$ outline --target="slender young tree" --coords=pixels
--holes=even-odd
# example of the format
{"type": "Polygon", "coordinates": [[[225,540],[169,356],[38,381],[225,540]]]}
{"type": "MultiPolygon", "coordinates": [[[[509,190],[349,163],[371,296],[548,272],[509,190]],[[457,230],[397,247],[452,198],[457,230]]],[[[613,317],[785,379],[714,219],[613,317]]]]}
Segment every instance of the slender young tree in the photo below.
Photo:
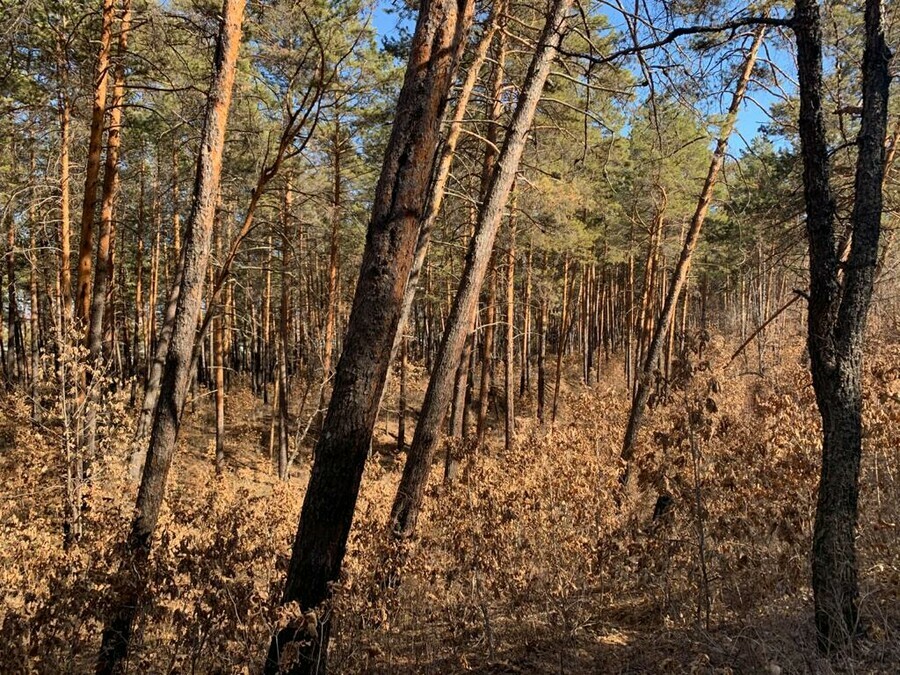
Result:
{"type": "Polygon", "coordinates": [[[180,425],[182,408],[190,383],[190,366],[208,262],[222,163],[222,154],[240,43],[245,0],[225,0],[216,48],[213,79],[208,96],[190,212],[187,223],[183,251],[183,271],[172,337],[163,372],[159,405],[154,418],[147,455],[136,504],[136,513],[126,542],[125,555],[112,590],[111,609],[104,627],[97,665],[97,673],[118,673],[123,671],[129,648],[133,623],[143,601],[151,543],[157,524],[180,425]]]}
{"type": "MultiPolygon", "coordinates": [[[[621,453],[622,458],[627,464],[632,458],[638,431],[642,422],[650,392],[650,380],[660,357],[665,338],[671,328],[679,297],[686,281],[694,252],[699,241],[700,234],[712,201],[715,186],[726,156],[728,142],[747,88],[765,32],[765,26],[759,26],[756,30],[753,42],[745,60],[725,119],[722,125],[701,193],[684,241],[681,253],[666,294],[662,310],[654,325],[651,338],[638,375],[628,423],[621,453]]],[[[626,468],[622,478],[627,480],[628,473],[626,468]]]]}
{"type": "Polygon", "coordinates": [[[454,389],[453,385],[469,326],[469,320],[480,293],[491,257],[497,232],[542,91],[562,38],[567,14],[571,5],[571,0],[554,0],[523,84],[518,102],[479,213],[475,234],[471,242],[463,275],[448,318],[437,359],[428,386],[419,419],[392,508],[390,523],[391,532],[397,537],[411,537],[414,532],[441,427],[454,389]]]}

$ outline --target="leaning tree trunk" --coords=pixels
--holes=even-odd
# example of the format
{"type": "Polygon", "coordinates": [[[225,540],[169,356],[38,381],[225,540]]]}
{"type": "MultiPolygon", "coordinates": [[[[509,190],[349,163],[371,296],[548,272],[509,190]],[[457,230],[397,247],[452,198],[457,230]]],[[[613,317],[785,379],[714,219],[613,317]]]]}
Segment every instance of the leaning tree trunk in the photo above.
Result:
{"type": "Polygon", "coordinates": [[[437,360],[433,369],[414,436],[391,512],[391,530],[396,537],[411,537],[414,532],[441,427],[453,390],[453,385],[469,326],[469,321],[485,277],[504,208],[512,187],[529,130],[545,83],[558,49],[571,0],[554,0],[524,83],[496,168],[491,178],[468,253],[462,279],[447,321],[437,360]]]}
{"type": "MultiPolygon", "coordinates": [[[[176,208],[173,216],[176,268],[164,311],[163,322],[148,369],[148,375],[131,449],[129,461],[129,475],[135,482],[139,478],[145,458],[146,443],[159,399],[162,374],[175,319],[175,311],[178,303],[184,262],[180,244],[180,225],[177,207],[177,184],[174,178],[177,171],[177,154],[173,153],[173,198],[176,202],[176,208]]],[[[301,115],[298,109],[291,113],[282,133],[275,156],[270,163],[261,169],[255,186],[252,190],[239,232],[232,242],[212,285],[209,304],[216,303],[230,276],[230,270],[241,244],[252,229],[255,215],[260,199],[271,180],[277,175],[292,141],[303,127],[309,115],[301,115]]],[[[158,285],[159,227],[157,227],[157,241],[154,251],[152,268],[151,297],[154,303],[158,285]]],[[[201,344],[216,313],[208,311],[199,330],[196,342],[201,344]]],[[[149,335],[151,340],[155,339],[155,311],[151,311],[149,335]]],[[[196,350],[191,359],[191,373],[195,371],[199,354],[196,350]]],[[[159,218],[158,201],[155,215],[159,218]]]]}
{"type": "Polygon", "coordinates": [[[459,93],[453,116],[449,123],[438,160],[436,163],[427,204],[419,229],[414,260],[406,287],[400,321],[392,350],[391,362],[393,362],[403,337],[417,292],[418,282],[430,244],[431,233],[440,213],[456,150],[462,131],[462,124],[481,69],[486,59],[492,40],[498,29],[499,11],[503,4],[495,5],[490,22],[481,37],[459,93]]]}
{"type": "MultiPolygon", "coordinates": [[[[498,147],[500,120],[503,110],[502,90],[505,73],[506,45],[505,23],[504,17],[494,51],[493,74],[490,97],[487,102],[487,128],[485,134],[486,139],[481,181],[482,201],[490,187],[491,179],[495,171],[499,153],[498,147]]],[[[476,422],[476,445],[481,446],[484,440],[493,374],[493,358],[496,312],[497,262],[494,257],[490,265],[490,286],[482,348],[481,374],[479,384],[478,411],[476,422]]]]}
{"type": "Polygon", "coordinates": [[[822,39],[818,3],[813,0],[797,0],[794,29],[797,38],[800,93],[799,127],[804,168],[804,196],[806,205],[810,276],[808,320],[808,345],[813,383],[823,428],[823,455],[813,541],[812,578],[819,649],[828,652],[843,646],[859,633],[858,576],[855,545],[862,437],[862,362],[866,321],[875,277],[881,222],[890,53],[884,38],[880,0],[867,0],[865,12],[865,46],[862,71],[863,106],[858,145],[854,203],[851,217],[852,243],[846,263],[841,264],[835,230],[835,205],[829,184],[829,155],[823,114],[822,39]]]}
{"type": "MultiPolygon", "coordinates": [[[[149,365],[149,372],[131,448],[128,471],[131,480],[139,481],[145,462],[149,435],[159,399],[164,367],[174,326],[180,293],[184,261],[183,256],[179,255],[173,284],[169,292],[164,310],[162,327],[156,342],[152,361],[149,365]]],[[[155,298],[158,285],[159,231],[157,237],[153,275],[153,282],[151,286],[151,314],[150,331],[151,339],[155,338],[155,298]]]]}
{"type": "MultiPolygon", "coordinates": [[[[363,258],[342,352],[334,378],[332,395],[315,450],[315,459],[301,512],[283,597],[284,603],[297,602],[304,612],[316,608],[330,597],[330,585],[338,578],[353,517],[364,465],[368,454],[399,321],[438,144],[439,128],[459,57],[466,44],[473,11],[472,0],[434,0],[421,7],[411,48],[410,62],[396,108],[395,119],[375,195],[363,258]]],[[[331,625],[326,611],[316,623],[317,636],[310,640],[306,624],[292,623],[274,635],[266,658],[265,672],[311,673],[324,670],[331,625]],[[282,664],[283,655],[296,657],[282,664]]]]}
{"type": "Polygon", "coordinates": [[[171,342],[163,371],[160,400],[154,419],[147,456],[136,504],[136,514],[126,542],[125,556],[112,589],[111,612],[105,623],[97,667],[97,673],[118,673],[124,669],[134,620],[143,601],[151,542],[158,520],[179,429],[182,406],[189,387],[191,358],[202,297],[222,164],[222,153],[240,42],[245,0],[225,0],[216,51],[214,77],[209,93],[190,213],[185,233],[183,274],[171,342]]]}
{"type": "MultiPolygon", "coordinates": [[[[727,116],[721,127],[719,136],[697,206],[688,229],[680,257],[673,274],[661,313],[655,324],[651,341],[644,357],[641,370],[637,376],[636,387],[621,454],[627,466],[633,455],[636,440],[650,394],[650,379],[661,352],[664,340],[671,327],[679,296],[686,281],[694,252],[699,241],[699,236],[713,197],[713,192],[726,155],[728,140],[734,126],[764,35],[765,29],[762,25],[756,29],[756,34],[736,87],[727,116]]],[[[623,480],[628,478],[627,467],[623,473],[623,480]]]]}

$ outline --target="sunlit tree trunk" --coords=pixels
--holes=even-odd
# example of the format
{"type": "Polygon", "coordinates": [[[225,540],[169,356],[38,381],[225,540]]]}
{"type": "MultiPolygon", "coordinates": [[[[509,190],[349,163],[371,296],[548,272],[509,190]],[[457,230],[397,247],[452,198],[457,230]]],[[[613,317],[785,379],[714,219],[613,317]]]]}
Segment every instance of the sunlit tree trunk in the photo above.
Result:
{"type": "Polygon", "coordinates": [[[60,198],[60,257],[59,272],[61,300],[60,305],[60,321],[62,333],[64,337],[71,323],[72,299],[71,266],[71,239],[70,228],[71,224],[70,201],[70,130],[71,118],[68,93],[68,65],[66,59],[64,41],[60,32],[57,49],[58,90],[60,133],[60,172],[59,176],[60,198]]]}
{"type": "Polygon", "coordinates": [[[542,91],[561,39],[561,34],[571,0],[554,0],[529,69],[501,152],[481,209],[460,285],[448,318],[437,360],[432,372],[419,420],[391,512],[391,530],[396,537],[410,537],[414,532],[434,452],[453,389],[453,383],[469,327],[468,320],[478,299],[492,253],[497,232],[542,91]]]}
{"type": "MultiPolygon", "coordinates": [[[[286,603],[296,601],[305,612],[317,607],[329,598],[331,583],[338,580],[365,462],[368,454],[401,313],[438,143],[439,127],[459,58],[465,46],[474,8],[470,0],[436,0],[423,5],[418,17],[405,81],[400,93],[380,178],[376,187],[364,253],[341,357],[336,369],[332,395],[315,450],[315,459],[303,505],[282,600],[286,603]]],[[[311,641],[304,625],[288,625],[274,636],[266,659],[265,672],[313,673],[325,668],[331,622],[323,612],[316,624],[317,634],[311,641]],[[295,657],[281,663],[285,653],[295,657]]]]}
{"type": "Polygon", "coordinates": [[[491,19],[479,41],[465,79],[460,89],[453,116],[449,123],[437,162],[425,212],[420,225],[415,255],[405,293],[400,323],[392,352],[392,361],[399,347],[399,343],[406,328],[415,298],[419,279],[429,249],[431,234],[439,216],[457,147],[462,131],[464,118],[481,69],[486,60],[490,46],[499,26],[499,16],[505,3],[501,2],[494,6],[491,19]]]}
{"type": "Polygon", "coordinates": [[[133,522],[126,542],[125,556],[112,589],[111,610],[106,620],[97,665],[97,673],[117,673],[123,670],[129,647],[134,619],[142,603],[148,575],[147,567],[152,539],[158,520],[180,425],[182,407],[189,387],[191,359],[207,268],[222,161],[225,132],[231,100],[245,4],[245,0],[225,0],[215,58],[213,81],[210,88],[201,138],[200,153],[183,253],[184,265],[175,323],[163,373],[159,405],[155,414],[133,522]]]}
{"type": "MultiPolygon", "coordinates": [[[[125,72],[123,60],[126,56],[131,14],[131,0],[123,0],[121,17],[118,24],[119,32],[117,51],[118,61],[115,66],[113,92],[110,108],[109,124],[101,199],[99,235],[97,245],[94,279],[90,302],[89,322],[86,328],[85,340],[93,368],[101,367],[105,315],[112,281],[114,210],[119,181],[119,158],[121,143],[121,129],[124,100],[125,72]]],[[[99,391],[94,387],[86,410],[85,433],[85,449],[92,457],[96,444],[96,407],[99,402],[99,391]]]]}
{"type": "Polygon", "coordinates": [[[86,328],[90,312],[91,292],[92,258],[94,243],[94,219],[96,210],[101,160],[102,140],[109,79],[112,28],[114,13],[115,0],[102,0],[102,17],[97,60],[95,65],[93,98],[84,194],[80,230],[80,242],[77,275],[77,291],[75,315],[82,328],[86,328]]]}

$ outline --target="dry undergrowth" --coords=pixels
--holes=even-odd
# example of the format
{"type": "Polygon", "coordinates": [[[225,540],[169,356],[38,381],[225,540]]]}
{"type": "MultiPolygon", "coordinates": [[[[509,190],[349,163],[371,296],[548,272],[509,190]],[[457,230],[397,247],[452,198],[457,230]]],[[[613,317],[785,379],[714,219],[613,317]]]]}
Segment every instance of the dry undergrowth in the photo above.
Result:
{"type": "MultiPolygon", "coordinates": [[[[518,443],[510,453],[490,448],[466,452],[456,485],[441,487],[438,466],[417,539],[400,550],[385,543],[384,529],[401,462],[385,452],[368,465],[342,584],[333,608],[336,624],[331,663],[335,672],[615,673],[620,672],[897,672],[900,667],[900,405],[900,349],[895,341],[875,341],[867,366],[866,433],[859,545],[863,612],[870,623],[869,637],[851,654],[829,665],[813,649],[808,561],[818,465],[817,416],[800,349],[782,349],[763,376],[721,367],[729,350],[715,339],[692,365],[690,384],[651,411],[625,495],[620,491],[618,449],[628,405],[616,362],[609,364],[610,377],[589,390],[571,383],[565,394],[563,419],[551,430],[519,418],[518,443]],[[379,582],[399,556],[407,559],[397,588],[382,590],[379,582]]],[[[229,397],[229,475],[213,477],[208,398],[198,402],[181,441],[154,559],[152,603],[143,617],[131,672],[257,672],[271,628],[279,621],[278,597],[307,475],[305,463],[287,485],[275,481],[261,437],[266,423],[253,396],[238,390],[229,397]]],[[[63,463],[56,429],[30,427],[26,403],[10,396],[0,409],[0,590],[0,672],[91,672],[103,602],[135,493],[118,469],[128,437],[124,393],[103,415],[109,442],[88,500],[86,536],[74,552],[62,550],[63,463]]]]}

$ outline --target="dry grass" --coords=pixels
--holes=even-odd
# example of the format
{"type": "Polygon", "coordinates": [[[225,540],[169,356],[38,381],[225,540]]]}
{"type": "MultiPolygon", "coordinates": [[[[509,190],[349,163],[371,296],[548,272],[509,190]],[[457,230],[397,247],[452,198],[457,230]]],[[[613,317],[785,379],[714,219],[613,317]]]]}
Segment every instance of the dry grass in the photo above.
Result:
{"type": "MultiPolygon", "coordinates": [[[[899,672],[900,668],[900,424],[900,346],[876,339],[867,366],[866,432],[859,544],[864,613],[872,627],[853,653],[828,664],[813,649],[808,559],[818,468],[818,420],[800,349],[780,348],[763,376],[719,369],[728,351],[723,340],[714,340],[686,388],[650,413],[627,494],[620,495],[618,449],[628,408],[618,363],[607,364],[608,377],[589,390],[569,379],[561,421],[551,430],[529,422],[530,400],[522,401],[518,441],[510,453],[491,447],[466,453],[457,484],[443,488],[436,466],[418,539],[405,545],[400,587],[382,591],[379,581],[402,554],[384,538],[387,513],[402,463],[384,452],[367,469],[343,578],[333,610],[336,622],[331,665],[335,672],[628,673],[646,672],[761,673],[899,672]],[[654,506],[661,491],[673,498],[670,514],[653,521],[654,506]]],[[[213,477],[209,399],[199,400],[182,437],[154,558],[152,603],[142,619],[132,672],[256,672],[279,611],[276,605],[309,468],[303,463],[287,485],[274,480],[262,438],[267,421],[254,397],[239,390],[229,397],[229,475],[213,477]]],[[[55,431],[29,427],[24,402],[8,397],[0,411],[0,561],[1,672],[90,672],[107,588],[135,491],[121,476],[120,461],[127,440],[124,402],[113,402],[106,414],[110,441],[89,498],[87,535],[76,551],[61,550],[62,463],[55,431]]],[[[386,446],[394,429],[380,426],[386,446]]]]}

